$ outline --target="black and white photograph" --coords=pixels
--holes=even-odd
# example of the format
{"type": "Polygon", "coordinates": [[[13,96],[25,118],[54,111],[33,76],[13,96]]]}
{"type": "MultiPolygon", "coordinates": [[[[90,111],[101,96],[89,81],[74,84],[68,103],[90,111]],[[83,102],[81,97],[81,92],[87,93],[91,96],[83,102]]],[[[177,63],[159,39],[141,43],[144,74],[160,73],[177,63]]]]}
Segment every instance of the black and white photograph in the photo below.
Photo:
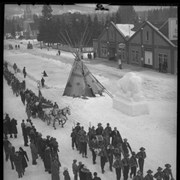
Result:
{"type": "Polygon", "coordinates": [[[20,179],[27,180],[177,180],[177,110],[178,38],[178,6],[172,4],[168,5],[117,5],[93,3],[76,3],[72,4],[4,4],[3,69],[3,180],[16,180],[20,179]]]}

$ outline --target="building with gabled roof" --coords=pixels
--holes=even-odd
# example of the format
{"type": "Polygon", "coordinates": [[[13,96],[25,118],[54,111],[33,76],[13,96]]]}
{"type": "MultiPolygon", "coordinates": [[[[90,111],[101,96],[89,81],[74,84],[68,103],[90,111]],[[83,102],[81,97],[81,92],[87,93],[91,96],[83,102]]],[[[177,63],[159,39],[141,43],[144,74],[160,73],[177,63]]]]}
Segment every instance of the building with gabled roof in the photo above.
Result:
{"type": "Polygon", "coordinates": [[[171,41],[157,28],[148,21],[144,21],[146,22],[142,23],[138,30],[131,36],[127,42],[128,44],[128,63],[146,67],[162,71],[169,73],[176,74],[177,72],[177,46],[171,41]]]}
{"type": "Polygon", "coordinates": [[[160,28],[159,26],[159,31],[163,33],[169,40],[172,40],[170,41],[177,45],[178,31],[178,22],[177,18],[168,18],[168,20],[164,23],[163,24],[160,28]]]}
{"type": "MultiPolygon", "coordinates": [[[[135,26],[132,24],[115,24],[111,21],[109,26],[106,27],[100,35],[97,40],[94,40],[93,43],[94,50],[99,58],[106,58],[110,60],[116,60],[116,56],[118,51],[118,46],[120,43],[125,45],[126,46],[127,39],[135,33],[135,31],[130,30],[135,26]]],[[[124,48],[122,54],[122,61],[125,62],[127,61],[126,52],[126,48],[124,48]]]]}

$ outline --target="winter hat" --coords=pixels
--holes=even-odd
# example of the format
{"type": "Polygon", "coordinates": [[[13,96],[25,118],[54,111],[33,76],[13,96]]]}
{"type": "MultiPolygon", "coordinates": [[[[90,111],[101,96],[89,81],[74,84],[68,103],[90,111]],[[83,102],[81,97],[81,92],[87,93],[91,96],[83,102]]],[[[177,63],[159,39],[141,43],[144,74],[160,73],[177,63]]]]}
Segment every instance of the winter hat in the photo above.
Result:
{"type": "Polygon", "coordinates": [[[153,173],[153,171],[149,169],[147,172],[148,173],[153,173]]]}
{"type": "Polygon", "coordinates": [[[75,160],[74,158],[73,162],[77,162],[76,158],[75,160]]]}
{"type": "Polygon", "coordinates": [[[157,171],[161,171],[163,169],[160,167],[158,167],[157,171]]]}
{"type": "Polygon", "coordinates": [[[146,149],[143,147],[140,148],[141,152],[142,151],[146,149]]]}
{"type": "Polygon", "coordinates": [[[77,124],[78,125],[80,125],[79,121],[77,124]]]}
{"type": "Polygon", "coordinates": [[[142,175],[142,173],[139,169],[137,172],[137,174],[142,175]]]}
{"type": "Polygon", "coordinates": [[[172,166],[169,164],[165,164],[165,167],[170,168],[172,166]]]}
{"type": "Polygon", "coordinates": [[[124,141],[127,141],[127,138],[124,138],[124,141]]]}
{"type": "Polygon", "coordinates": [[[98,122],[98,126],[101,126],[103,124],[99,123],[98,122]]]}

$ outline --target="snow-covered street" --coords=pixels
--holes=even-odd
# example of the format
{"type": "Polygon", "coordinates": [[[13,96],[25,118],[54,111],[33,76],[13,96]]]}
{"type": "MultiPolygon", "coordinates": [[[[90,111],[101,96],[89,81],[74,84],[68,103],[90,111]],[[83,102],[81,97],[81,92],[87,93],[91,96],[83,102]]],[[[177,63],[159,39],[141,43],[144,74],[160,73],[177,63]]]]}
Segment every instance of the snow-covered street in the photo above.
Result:
{"type": "MultiPolygon", "coordinates": [[[[56,56],[57,50],[51,48],[50,50],[37,48],[34,44],[34,48],[29,50],[25,47],[28,42],[24,41],[19,50],[4,50],[4,59],[12,64],[15,63],[22,70],[25,65],[28,75],[39,81],[42,77],[42,72],[45,70],[49,76],[45,80],[45,84],[50,88],[45,88],[41,90],[44,97],[58,104],[61,109],[69,105],[71,109],[71,114],[63,129],[59,125],[55,131],[52,126],[49,126],[38,118],[32,120],[38,132],[41,132],[43,137],[49,135],[56,138],[59,144],[59,156],[61,164],[60,173],[60,179],[63,179],[62,171],[64,167],[68,167],[70,173],[71,179],[73,179],[72,166],[73,159],[77,159],[78,162],[81,161],[90,169],[92,173],[96,171],[102,180],[116,180],[115,172],[110,172],[108,162],[105,167],[105,174],[101,174],[100,159],[98,156],[96,165],[92,165],[92,154],[88,148],[88,158],[83,158],[76,150],[72,150],[71,145],[71,139],[70,135],[73,127],[76,122],[80,122],[87,132],[90,124],[96,127],[100,121],[104,128],[109,121],[111,128],[117,127],[123,138],[127,138],[134,152],[138,152],[140,147],[146,147],[147,158],[145,159],[144,172],[150,169],[155,173],[159,166],[163,168],[166,163],[171,164],[174,177],[176,176],[176,156],[177,110],[177,75],[159,73],[149,69],[124,65],[124,69],[120,70],[114,65],[102,60],[97,61],[95,60],[90,61],[85,59],[83,60],[89,69],[93,74],[105,87],[109,91],[114,95],[118,89],[116,81],[128,72],[136,72],[143,80],[143,92],[149,107],[150,114],[135,117],[131,117],[120,112],[112,107],[113,101],[105,92],[104,96],[100,97],[84,99],[62,96],[65,87],[67,82],[74,58],[72,54],[68,52],[61,52],[61,56],[56,56]]],[[[30,147],[23,147],[23,140],[21,126],[22,119],[28,119],[25,111],[25,107],[22,103],[19,97],[14,96],[12,91],[4,79],[3,95],[4,99],[3,103],[4,107],[4,113],[9,113],[10,117],[14,117],[18,122],[18,139],[9,139],[17,150],[21,146],[27,151],[29,158],[28,167],[23,178],[25,180],[37,180],[41,179],[46,180],[51,180],[51,175],[45,172],[42,160],[39,157],[36,167],[32,165],[31,160],[30,147]]],[[[4,162],[4,180],[11,180],[18,179],[17,171],[11,169],[10,162],[4,162]]],[[[37,83],[33,80],[26,77],[26,86],[38,95],[37,83]]],[[[11,40],[5,40],[4,44],[19,44],[21,41],[11,40]]],[[[17,74],[18,79],[23,79],[23,74],[17,74]]]]}

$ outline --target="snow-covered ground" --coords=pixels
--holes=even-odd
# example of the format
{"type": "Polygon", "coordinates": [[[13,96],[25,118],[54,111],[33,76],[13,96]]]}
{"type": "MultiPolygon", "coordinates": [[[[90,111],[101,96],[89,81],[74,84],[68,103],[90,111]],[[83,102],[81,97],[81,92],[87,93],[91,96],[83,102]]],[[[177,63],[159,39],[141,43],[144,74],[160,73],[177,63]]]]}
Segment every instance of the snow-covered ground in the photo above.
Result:
{"type": "MultiPolygon", "coordinates": [[[[135,70],[138,75],[142,77],[143,81],[143,92],[149,107],[150,114],[136,117],[130,117],[112,108],[113,101],[106,93],[104,97],[90,98],[87,100],[76,98],[62,96],[74,59],[72,54],[67,52],[62,52],[60,56],[56,56],[57,50],[38,49],[35,45],[33,50],[27,50],[25,41],[24,40],[20,50],[4,50],[4,59],[11,63],[16,62],[17,66],[22,69],[25,66],[28,73],[37,80],[41,80],[43,69],[47,72],[48,76],[45,80],[45,84],[50,87],[41,91],[46,98],[56,102],[62,108],[69,105],[71,109],[71,114],[64,128],[59,127],[55,131],[52,126],[48,126],[39,119],[32,119],[37,131],[42,133],[45,138],[47,134],[54,137],[58,140],[60,150],[59,155],[62,166],[60,174],[62,180],[62,175],[63,167],[68,167],[72,180],[73,176],[71,168],[73,158],[83,162],[92,172],[97,171],[102,180],[115,180],[115,172],[110,172],[108,164],[105,167],[105,174],[101,174],[100,165],[100,157],[97,158],[97,164],[93,166],[91,153],[88,149],[88,158],[84,159],[77,151],[71,149],[71,140],[70,135],[72,128],[77,121],[81,123],[87,131],[90,124],[96,126],[99,121],[105,127],[108,121],[112,128],[117,127],[123,138],[127,138],[133,150],[138,153],[140,146],[146,147],[147,156],[144,167],[145,171],[150,169],[156,172],[157,167],[160,166],[163,168],[165,163],[170,163],[172,166],[172,171],[175,177],[176,171],[176,151],[177,99],[177,76],[173,75],[160,73],[150,70],[144,69],[140,71],[135,70]]],[[[19,97],[15,97],[4,79],[4,112],[9,113],[10,117],[15,117],[18,121],[18,139],[11,139],[12,144],[17,148],[23,145],[22,131],[20,126],[21,120],[27,118],[24,107],[19,97]]],[[[132,69],[124,69],[120,71],[116,68],[108,66],[102,63],[96,64],[86,62],[89,69],[102,84],[114,95],[117,90],[117,80],[132,69]]],[[[44,167],[42,162],[39,158],[37,166],[31,166],[31,156],[29,147],[23,147],[28,153],[30,160],[27,170],[23,179],[26,180],[40,180],[38,179],[50,180],[51,176],[44,171],[44,167]]],[[[18,179],[15,171],[11,170],[10,162],[4,162],[4,180],[18,179]]],[[[33,79],[26,78],[27,88],[31,89],[38,95],[37,83],[33,79]]],[[[6,40],[5,43],[11,43],[14,45],[19,43],[19,41],[11,40],[6,40]]],[[[18,74],[18,79],[23,79],[22,75],[18,74]]]]}

